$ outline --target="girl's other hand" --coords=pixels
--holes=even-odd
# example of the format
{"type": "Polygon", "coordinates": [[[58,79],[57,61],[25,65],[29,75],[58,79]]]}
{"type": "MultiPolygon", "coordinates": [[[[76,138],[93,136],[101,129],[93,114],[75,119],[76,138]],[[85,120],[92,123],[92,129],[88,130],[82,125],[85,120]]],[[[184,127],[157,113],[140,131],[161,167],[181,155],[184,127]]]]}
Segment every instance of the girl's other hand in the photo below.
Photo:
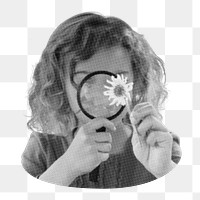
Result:
{"type": "Polygon", "coordinates": [[[158,178],[168,173],[175,165],[171,159],[172,153],[172,147],[173,139],[171,134],[168,130],[162,123],[160,120],[159,115],[154,107],[150,103],[147,102],[136,105],[130,115],[130,120],[135,130],[133,134],[132,139],[133,150],[136,157],[144,166],[145,168],[158,178]]]}
{"type": "Polygon", "coordinates": [[[115,131],[116,129],[113,123],[110,121],[104,118],[95,118],[86,124],[79,128],[79,129],[75,137],[69,147],[65,153],[67,157],[68,161],[70,161],[72,167],[73,165],[75,169],[79,175],[80,175],[91,172],[92,170],[98,166],[101,162],[106,161],[109,157],[109,153],[111,149],[112,138],[110,133],[108,132],[95,132],[100,128],[105,126],[106,130],[115,131]]]}

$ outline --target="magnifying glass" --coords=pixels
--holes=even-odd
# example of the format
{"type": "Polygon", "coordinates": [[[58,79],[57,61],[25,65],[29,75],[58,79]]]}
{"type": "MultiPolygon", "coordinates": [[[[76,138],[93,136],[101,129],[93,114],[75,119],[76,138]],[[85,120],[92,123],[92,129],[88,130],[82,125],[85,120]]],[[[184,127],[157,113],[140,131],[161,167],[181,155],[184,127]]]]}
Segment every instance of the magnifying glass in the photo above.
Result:
{"type": "Polygon", "coordinates": [[[79,85],[77,92],[77,101],[79,106],[81,110],[88,118],[93,119],[97,117],[104,117],[110,120],[114,119],[121,114],[125,106],[116,106],[116,104],[110,105],[111,101],[109,101],[108,97],[103,94],[106,90],[104,86],[107,84],[107,79],[108,81],[110,80],[111,82],[111,76],[117,77],[117,75],[111,72],[107,71],[95,71],[85,76],[79,85]]]}
{"type": "MultiPolygon", "coordinates": [[[[103,87],[109,83],[106,81],[111,81],[112,76],[116,78],[118,76],[117,75],[111,72],[107,71],[95,71],[85,76],[81,82],[78,87],[77,94],[77,101],[79,106],[81,110],[88,118],[93,119],[97,117],[103,117],[109,119],[107,120],[112,120],[114,119],[121,114],[125,107],[125,105],[120,105],[118,106],[115,104],[110,105],[111,101],[108,97],[103,94],[107,90],[105,89],[107,88],[103,87]]],[[[90,174],[90,180],[94,182],[96,182],[98,178],[99,170],[99,166],[93,170],[90,174]]],[[[96,132],[101,132],[106,131],[106,127],[100,127],[102,128],[96,130],[96,132]]]]}

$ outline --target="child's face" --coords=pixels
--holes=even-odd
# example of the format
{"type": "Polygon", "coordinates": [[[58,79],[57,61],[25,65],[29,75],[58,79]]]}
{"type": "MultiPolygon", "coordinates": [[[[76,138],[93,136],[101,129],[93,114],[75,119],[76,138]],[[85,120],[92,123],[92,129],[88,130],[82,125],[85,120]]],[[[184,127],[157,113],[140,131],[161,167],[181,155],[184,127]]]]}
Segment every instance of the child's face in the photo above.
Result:
{"type": "MultiPolygon", "coordinates": [[[[96,71],[102,70],[109,71],[116,74],[124,74],[124,76],[128,77],[128,82],[133,81],[133,74],[132,72],[130,59],[128,54],[124,48],[120,47],[114,47],[114,48],[107,50],[102,50],[98,52],[89,59],[85,61],[81,62],[78,63],[75,69],[74,79],[75,83],[77,80],[79,84],[83,78],[88,74],[93,72],[96,71]],[[75,74],[80,71],[86,71],[87,73],[80,74],[80,73],[77,75],[75,74]]],[[[82,113],[77,102],[77,91],[73,86],[70,81],[69,74],[67,76],[66,87],[68,99],[71,107],[73,111],[76,115],[81,125],[86,123],[90,121],[90,119],[82,113]]],[[[118,120],[123,118],[126,112],[125,108],[124,110],[115,120],[119,119],[118,120]]]]}

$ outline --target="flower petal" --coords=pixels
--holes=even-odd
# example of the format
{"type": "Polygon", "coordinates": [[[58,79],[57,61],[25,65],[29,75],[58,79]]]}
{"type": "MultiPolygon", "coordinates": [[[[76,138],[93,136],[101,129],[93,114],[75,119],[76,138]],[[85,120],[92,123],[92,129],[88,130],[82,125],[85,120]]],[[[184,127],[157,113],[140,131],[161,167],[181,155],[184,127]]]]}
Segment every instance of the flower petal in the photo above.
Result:
{"type": "Polygon", "coordinates": [[[123,84],[126,84],[127,81],[127,77],[124,77],[123,73],[121,76],[121,81],[122,79],[123,84]]]}
{"type": "Polygon", "coordinates": [[[130,91],[133,89],[133,82],[126,84],[126,88],[128,88],[125,90],[130,91]]]}
{"type": "Polygon", "coordinates": [[[115,99],[116,98],[115,95],[111,94],[108,99],[110,102],[111,99],[115,99]]]}
{"type": "Polygon", "coordinates": [[[118,82],[123,82],[121,75],[117,74],[117,78],[118,82]]]}
{"type": "Polygon", "coordinates": [[[111,79],[114,83],[116,79],[112,74],[111,79]]]}
{"type": "Polygon", "coordinates": [[[121,78],[124,83],[124,76],[125,75],[121,74],[121,78]]]}
{"type": "Polygon", "coordinates": [[[113,82],[108,80],[106,80],[107,82],[113,86],[117,85],[116,84],[113,80],[113,82]]]}
{"type": "Polygon", "coordinates": [[[112,94],[111,91],[107,90],[108,91],[104,91],[103,94],[107,96],[112,94]]]}
{"type": "Polygon", "coordinates": [[[117,103],[116,101],[116,105],[117,107],[122,103],[118,101],[117,103]]]}
{"type": "Polygon", "coordinates": [[[104,89],[105,88],[110,90],[115,88],[113,87],[111,87],[104,85],[104,89]]]}
{"type": "Polygon", "coordinates": [[[112,105],[116,104],[116,106],[119,106],[120,104],[124,106],[128,101],[129,100],[131,101],[130,91],[133,89],[133,82],[131,82],[127,84],[127,80],[128,78],[123,75],[117,74],[117,77],[111,76],[111,80],[113,81],[107,80],[106,80],[108,83],[112,85],[112,87],[110,87],[106,85],[104,85],[104,88],[109,89],[103,93],[105,94],[103,95],[109,96],[108,99],[109,100],[113,99],[110,105],[112,105]],[[115,95],[114,91],[117,86],[118,86],[124,89],[124,91],[122,95],[121,96],[115,95]]]}
{"type": "Polygon", "coordinates": [[[125,101],[124,98],[122,98],[118,100],[118,102],[117,106],[121,105],[124,106],[125,105],[125,101]]]}
{"type": "Polygon", "coordinates": [[[118,99],[117,105],[118,107],[121,103],[121,105],[125,105],[124,96],[120,96],[122,97],[117,97],[118,99]]]}
{"type": "Polygon", "coordinates": [[[114,99],[113,100],[109,105],[113,105],[119,100],[116,98],[114,99]]]}
{"type": "Polygon", "coordinates": [[[124,83],[127,83],[127,79],[129,78],[125,77],[124,79],[124,83]]]}

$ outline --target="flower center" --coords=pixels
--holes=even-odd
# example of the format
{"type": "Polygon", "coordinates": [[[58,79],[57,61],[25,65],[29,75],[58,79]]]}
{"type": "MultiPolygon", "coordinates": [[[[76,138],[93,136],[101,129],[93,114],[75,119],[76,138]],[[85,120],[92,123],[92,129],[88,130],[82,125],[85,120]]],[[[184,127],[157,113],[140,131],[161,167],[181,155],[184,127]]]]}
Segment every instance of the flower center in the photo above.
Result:
{"type": "Polygon", "coordinates": [[[124,88],[120,85],[116,85],[118,86],[115,86],[114,90],[114,94],[118,97],[123,96],[125,92],[124,88]]]}

